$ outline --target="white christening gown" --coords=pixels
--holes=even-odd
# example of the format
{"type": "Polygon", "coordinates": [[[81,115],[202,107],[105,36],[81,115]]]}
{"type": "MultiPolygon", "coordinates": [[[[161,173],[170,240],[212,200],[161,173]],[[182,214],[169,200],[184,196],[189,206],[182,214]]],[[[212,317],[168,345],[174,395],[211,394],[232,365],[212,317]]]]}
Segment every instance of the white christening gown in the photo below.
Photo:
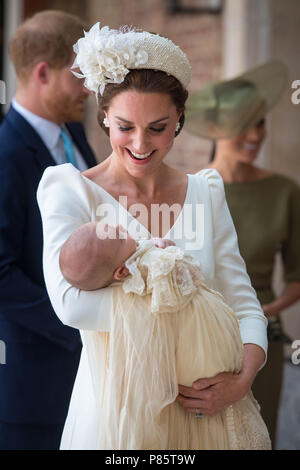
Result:
{"type": "Polygon", "coordinates": [[[165,249],[156,248],[151,241],[141,242],[136,253],[127,260],[126,265],[130,272],[123,284],[116,284],[112,290],[111,327],[109,335],[102,333],[88,333],[86,340],[92,374],[99,379],[94,381],[94,393],[99,423],[96,449],[142,450],[157,449],[198,449],[265,450],[271,448],[268,432],[260,414],[258,405],[251,392],[242,400],[231,405],[224,411],[214,416],[204,415],[202,419],[196,419],[193,414],[189,414],[175,401],[178,394],[178,384],[189,386],[200,377],[212,377],[221,372],[239,373],[242,364],[243,348],[237,318],[222,296],[205,285],[200,263],[176,246],[170,246],[165,249]]]}
{"type": "MultiPolygon", "coordinates": [[[[79,329],[83,340],[83,349],[61,444],[62,449],[99,449],[99,437],[102,425],[100,415],[102,398],[94,390],[100,390],[103,385],[104,372],[107,368],[109,340],[112,311],[112,291],[115,286],[89,292],[81,291],[71,286],[64,279],[59,268],[59,253],[62,245],[74,230],[87,222],[98,220],[98,207],[115,207],[118,216],[117,220],[112,217],[108,223],[115,224],[120,222],[134,237],[139,229],[141,237],[145,238],[151,234],[122,205],[105,190],[84,176],[70,164],[47,168],[41,180],[38,191],[38,201],[42,216],[44,239],[44,250],[43,261],[45,280],[50,299],[56,313],[63,323],[79,329]],[[94,341],[95,335],[103,337],[101,341],[94,341]],[[97,357],[97,373],[95,373],[94,361],[97,357]]],[[[226,203],[222,179],[215,170],[204,170],[195,175],[188,175],[188,187],[184,206],[174,224],[164,238],[174,240],[177,246],[200,262],[201,267],[207,287],[221,292],[226,302],[234,310],[243,344],[248,343],[257,344],[267,353],[266,320],[246,271],[244,262],[240,256],[235,229],[226,203]],[[203,210],[204,221],[198,218],[196,209],[203,210]],[[178,238],[175,231],[180,232],[180,227],[184,228],[182,236],[178,238]],[[190,226],[191,230],[184,230],[190,226]]],[[[197,420],[192,419],[204,427],[210,419],[197,420]]],[[[178,443],[178,449],[183,444],[178,443]]]]}

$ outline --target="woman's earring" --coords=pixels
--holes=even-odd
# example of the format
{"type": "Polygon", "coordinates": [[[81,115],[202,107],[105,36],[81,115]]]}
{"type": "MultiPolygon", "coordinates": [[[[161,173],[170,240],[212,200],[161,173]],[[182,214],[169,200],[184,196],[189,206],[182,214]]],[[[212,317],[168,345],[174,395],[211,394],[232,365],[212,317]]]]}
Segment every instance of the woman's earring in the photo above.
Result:
{"type": "Polygon", "coordinates": [[[181,127],[180,123],[178,121],[175,128],[175,132],[178,133],[181,127]]]}
{"type": "Polygon", "coordinates": [[[103,125],[108,128],[110,127],[109,122],[106,117],[103,119],[103,125]]]}

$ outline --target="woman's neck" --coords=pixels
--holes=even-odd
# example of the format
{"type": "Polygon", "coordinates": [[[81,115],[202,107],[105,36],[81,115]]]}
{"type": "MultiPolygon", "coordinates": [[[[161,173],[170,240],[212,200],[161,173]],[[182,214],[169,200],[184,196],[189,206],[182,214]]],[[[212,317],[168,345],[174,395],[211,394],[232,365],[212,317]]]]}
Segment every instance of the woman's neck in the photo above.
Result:
{"type": "Polygon", "coordinates": [[[118,186],[119,188],[126,187],[128,192],[128,186],[135,193],[146,197],[152,199],[156,193],[161,191],[167,176],[172,169],[162,162],[158,171],[151,173],[140,178],[130,174],[123,166],[119,164],[119,163],[112,153],[111,156],[107,158],[102,168],[112,183],[118,186]]]}
{"type": "Polygon", "coordinates": [[[223,179],[224,183],[232,183],[236,182],[240,183],[257,180],[267,176],[269,173],[265,170],[259,168],[253,165],[252,163],[242,162],[236,159],[230,158],[222,154],[217,152],[215,158],[209,167],[215,169],[219,172],[223,179]]]}

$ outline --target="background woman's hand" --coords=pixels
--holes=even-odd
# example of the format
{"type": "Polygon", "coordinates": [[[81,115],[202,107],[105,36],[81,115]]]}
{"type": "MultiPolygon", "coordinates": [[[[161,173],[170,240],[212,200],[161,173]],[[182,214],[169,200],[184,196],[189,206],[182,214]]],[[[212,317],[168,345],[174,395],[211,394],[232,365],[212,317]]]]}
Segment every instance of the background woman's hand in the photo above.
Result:
{"type": "Polygon", "coordinates": [[[201,414],[212,416],[220,412],[236,401],[240,400],[246,395],[249,390],[249,386],[247,384],[239,374],[235,374],[228,372],[222,372],[211,378],[205,378],[195,381],[190,388],[179,384],[179,394],[177,397],[177,402],[189,413],[195,414],[196,410],[201,414]]]}
{"type": "Polygon", "coordinates": [[[294,303],[300,299],[300,282],[291,282],[287,283],[281,295],[276,299],[270,303],[262,305],[262,308],[266,317],[268,318],[275,317],[279,316],[280,312],[294,303]]]}

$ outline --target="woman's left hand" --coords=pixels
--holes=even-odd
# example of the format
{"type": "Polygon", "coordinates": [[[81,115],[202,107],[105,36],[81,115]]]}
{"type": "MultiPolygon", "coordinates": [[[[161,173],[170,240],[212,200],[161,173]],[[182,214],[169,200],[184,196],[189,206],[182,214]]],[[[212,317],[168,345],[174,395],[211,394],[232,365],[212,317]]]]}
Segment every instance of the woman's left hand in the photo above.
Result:
{"type": "Polygon", "coordinates": [[[236,401],[240,400],[246,395],[250,388],[239,374],[235,374],[228,372],[224,372],[216,375],[216,377],[199,379],[193,383],[192,387],[187,387],[179,384],[179,394],[176,400],[189,413],[195,414],[196,412],[206,415],[212,416],[220,412],[236,401]]]}
{"type": "Polygon", "coordinates": [[[276,317],[280,314],[280,310],[277,307],[275,303],[274,301],[274,303],[266,304],[262,305],[262,309],[264,313],[267,318],[276,317]]]}
{"type": "Polygon", "coordinates": [[[247,342],[244,346],[243,361],[240,373],[236,374],[229,372],[222,372],[211,378],[203,378],[195,381],[191,387],[179,385],[179,394],[176,400],[184,407],[187,412],[195,414],[196,412],[213,416],[226,408],[233,403],[242,399],[248,392],[258,371],[264,363],[266,358],[266,353],[260,346],[247,342]]]}

